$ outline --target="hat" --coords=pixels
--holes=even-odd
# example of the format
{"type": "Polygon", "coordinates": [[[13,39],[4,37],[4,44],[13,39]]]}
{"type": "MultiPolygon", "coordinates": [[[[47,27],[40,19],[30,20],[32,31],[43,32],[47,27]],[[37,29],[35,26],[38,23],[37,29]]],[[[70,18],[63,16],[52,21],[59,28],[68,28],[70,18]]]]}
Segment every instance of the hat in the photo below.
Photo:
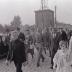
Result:
{"type": "Polygon", "coordinates": [[[22,39],[24,42],[25,38],[25,37],[23,33],[20,33],[18,37],[18,39],[22,39]]]}

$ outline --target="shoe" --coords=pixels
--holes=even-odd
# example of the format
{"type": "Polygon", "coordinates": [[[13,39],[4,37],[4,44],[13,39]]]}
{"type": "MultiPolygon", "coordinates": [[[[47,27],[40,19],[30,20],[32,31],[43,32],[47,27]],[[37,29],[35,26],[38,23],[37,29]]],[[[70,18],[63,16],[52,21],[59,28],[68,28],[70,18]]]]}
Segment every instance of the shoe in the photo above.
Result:
{"type": "Polygon", "coordinates": [[[53,69],[52,65],[50,68],[53,69]]]}
{"type": "Polygon", "coordinates": [[[37,68],[38,67],[41,65],[37,64],[37,68]]]}

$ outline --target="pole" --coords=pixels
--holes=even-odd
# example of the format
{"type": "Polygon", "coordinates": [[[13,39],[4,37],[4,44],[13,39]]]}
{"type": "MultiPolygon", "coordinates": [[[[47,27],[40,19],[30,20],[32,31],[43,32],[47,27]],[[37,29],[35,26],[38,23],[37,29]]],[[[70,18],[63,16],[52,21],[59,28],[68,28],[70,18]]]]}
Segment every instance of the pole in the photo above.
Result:
{"type": "Polygon", "coordinates": [[[42,10],[42,29],[44,29],[44,17],[43,13],[44,7],[44,0],[41,0],[42,10]]]}
{"type": "Polygon", "coordinates": [[[57,7],[55,5],[55,27],[57,27],[57,23],[56,14],[57,7]]]}

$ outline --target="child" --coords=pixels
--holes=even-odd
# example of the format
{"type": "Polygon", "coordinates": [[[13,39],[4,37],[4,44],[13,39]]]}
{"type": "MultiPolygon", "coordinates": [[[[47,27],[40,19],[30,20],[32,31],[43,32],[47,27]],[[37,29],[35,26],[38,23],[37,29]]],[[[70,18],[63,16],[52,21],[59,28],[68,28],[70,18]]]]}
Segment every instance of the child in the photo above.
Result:
{"type": "Polygon", "coordinates": [[[72,72],[71,66],[69,64],[71,63],[67,62],[67,54],[68,56],[67,52],[68,54],[67,43],[64,41],[60,41],[59,43],[59,47],[60,47],[56,54],[55,55],[53,60],[54,64],[53,69],[56,69],[56,72],[72,72]]]}

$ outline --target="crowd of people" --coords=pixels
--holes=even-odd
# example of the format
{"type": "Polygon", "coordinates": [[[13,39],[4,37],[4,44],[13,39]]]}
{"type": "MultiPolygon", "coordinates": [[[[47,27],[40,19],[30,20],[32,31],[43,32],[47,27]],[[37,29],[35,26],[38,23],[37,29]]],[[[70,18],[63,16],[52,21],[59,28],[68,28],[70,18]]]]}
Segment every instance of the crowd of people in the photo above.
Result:
{"type": "Polygon", "coordinates": [[[65,31],[61,31],[61,34],[59,35],[59,37],[56,35],[57,37],[55,38],[55,40],[54,40],[55,42],[54,42],[54,46],[53,47],[55,47],[55,48],[53,48],[53,52],[52,53],[54,53],[52,54],[52,61],[51,61],[52,62],[52,68],[55,69],[56,72],[72,72],[72,58],[71,57],[72,57],[72,52],[71,51],[72,50],[72,47],[71,44],[72,44],[72,33],[70,32],[70,36],[69,33],[68,34],[65,31]],[[58,39],[57,39],[58,38],[58,39]]]}
{"type": "Polygon", "coordinates": [[[27,61],[28,61],[28,54],[30,53],[33,59],[34,55],[34,50],[36,49],[38,51],[37,58],[36,66],[39,67],[40,65],[40,60],[41,58],[43,63],[45,59],[45,58],[43,54],[43,51],[46,55],[46,50],[50,51],[49,52],[49,55],[51,59],[51,69],[55,70],[57,72],[72,72],[72,68],[71,70],[72,64],[72,57],[71,59],[72,55],[72,36],[71,38],[72,33],[71,32],[67,32],[63,30],[57,31],[58,32],[53,32],[48,29],[45,28],[45,29],[41,31],[38,28],[37,31],[33,34],[35,35],[28,34],[30,35],[23,35],[25,34],[21,32],[20,29],[21,28],[16,28],[18,29],[14,31],[8,34],[8,35],[4,41],[3,42],[1,36],[0,39],[0,53],[4,52],[7,53],[6,62],[8,65],[8,62],[14,61],[15,66],[16,68],[16,72],[22,72],[22,64],[27,61]],[[5,49],[5,51],[1,50],[4,49],[5,49]]]}

